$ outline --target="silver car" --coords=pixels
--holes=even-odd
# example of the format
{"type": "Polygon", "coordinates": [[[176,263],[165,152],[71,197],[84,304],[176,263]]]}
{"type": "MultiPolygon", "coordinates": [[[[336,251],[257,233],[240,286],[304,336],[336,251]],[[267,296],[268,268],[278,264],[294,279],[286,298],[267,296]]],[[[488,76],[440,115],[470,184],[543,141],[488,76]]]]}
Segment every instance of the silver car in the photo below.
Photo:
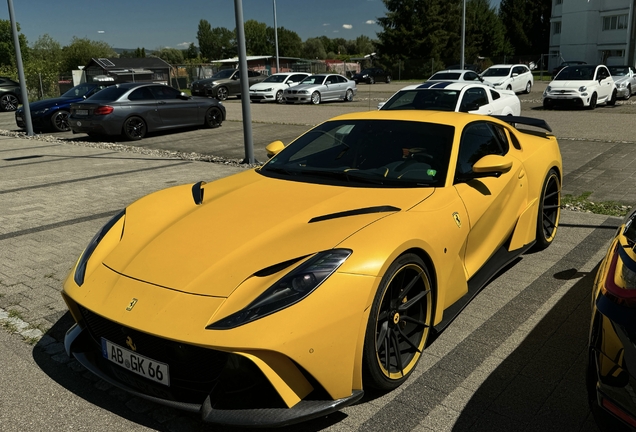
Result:
{"type": "Polygon", "coordinates": [[[226,117],[226,110],[222,103],[214,98],[190,96],[166,85],[150,83],[124,83],[110,86],[81,102],[71,104],[69,124],[74,133],[85,133],[90,136],[111,135],[120,135],[129,140],[140,140],[149,132],[181,127],[200,126],[211,128],[218,128],[226,117]]]}
{"type": "Polygon", "coordinates": [[[631,66],[608,66],[611,75],[615,82],[617,91],[617,97],[623,98],[628,100],[636,89],[636,74],[631,66]]]}
{"type": "Polygon", "coordinates": [[[354,81],[350,80],[339,74],[316,74],[308,77],[303,80],[296,86],[285,90],[283,96],[287,104],[298,103],[306,103],[319,104],[324,101],[339,100],[347,102],[352,100],[357,91],[356,85],[354,81]]]}

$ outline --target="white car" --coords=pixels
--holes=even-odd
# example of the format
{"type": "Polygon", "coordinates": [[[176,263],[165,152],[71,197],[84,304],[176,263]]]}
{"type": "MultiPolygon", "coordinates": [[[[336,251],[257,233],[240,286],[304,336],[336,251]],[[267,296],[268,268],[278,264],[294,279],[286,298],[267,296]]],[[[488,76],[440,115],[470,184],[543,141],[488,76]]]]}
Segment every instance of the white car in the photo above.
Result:
{"type": "Polygon", "coordinates": [[[608,66],[611,75],[615,82],[617,90],[617,97],[623,98],[627,100],[630,99],[631,95],[636,91],[636,74],[631,66],[608,66]]]}
{"type": "Polygon", "coordinates": [[[453,69],[449,69],[447,70],[442,70],[435,73],[427,80],[430,81],[445,81],[452,82],[475,83],[479,83],[488,85],[494,87],[490,82],[484,80],[480,75],[475,72],[471,70],[453,69]]]}
{"type": "Polygon", "coordinates": [[[487,115],[519,116],[521,112],[520,101],[513,91],[505,90],[496,90],[483,84],[454,83],[450,82],[429,82],[422,84],[408,86],[400,90],[385,102],[378,104],[378,110],[432,110],[464,112],[487,115]]]}
{"type": "Polygon", "coordinates": [[[562,69],[549,84],[543,94],[543,107],[548,110],[558,104],[566,104],[587,107],[592,110],[599,104],[615,105],[617,95],[617,91],[615,83],[606,65],[577,65],[575,66],[568,66],[562,69]]]}
{"type": "Polygon", "coordinates": [[[533,76],[531,71],[526,65],[520,64],[498,64],[490,67],[483,72],[481,76],[484,80],[489,82],[497,89],[502,89],[511,90],[517,93],[523,92],[527,94],[531,91],[533,84],[533,76]]]}
{"type": "Polygon", "coordinates": [[[279,103],[284,103],[283,94],[285,89],[295,85],[311,74],[300,72],[295,72],[291,73],[277,73],[270,76],[263,81],[253,85],[249,89],[250,98],[251,102],[272,101],[279,103]]]}

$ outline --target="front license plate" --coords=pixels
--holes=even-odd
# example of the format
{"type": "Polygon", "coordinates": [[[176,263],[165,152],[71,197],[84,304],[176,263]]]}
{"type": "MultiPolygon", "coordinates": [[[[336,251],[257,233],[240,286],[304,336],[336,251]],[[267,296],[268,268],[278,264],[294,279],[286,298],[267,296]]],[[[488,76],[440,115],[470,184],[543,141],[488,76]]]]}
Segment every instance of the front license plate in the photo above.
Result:
{"type": "Polygon", "coordinates": [[[167,386],[170,386],[169,371],[169,365],[141,355],[135,352],[122,347],[102,338],[101,340],[103,357],[134,373],[167,386]]]}
{"type": "Polygon", "coordinates": [[[88,110],[84,109],[77,109],[75,112],[76,115],[81,115],[85,116],[88,115],[88,110]]]}

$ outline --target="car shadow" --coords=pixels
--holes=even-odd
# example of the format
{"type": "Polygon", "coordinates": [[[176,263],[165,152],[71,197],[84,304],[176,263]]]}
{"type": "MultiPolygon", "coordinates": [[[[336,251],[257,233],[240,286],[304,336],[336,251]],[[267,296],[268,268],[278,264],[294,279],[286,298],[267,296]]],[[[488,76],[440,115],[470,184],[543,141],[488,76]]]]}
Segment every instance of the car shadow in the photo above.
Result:
{"type": "Polygon", "coordinates": [[[598,265],[588,274],[571,269],[555,273],[553,277],[560,280],[579,279],[542,319],[523,341],[484,381],[466,404],[453,428],[454,431],[498,431],[521,430],[544,431],[582,430],[591,431],[598,430],[593,420],[587,399],[585,376],[587,360],[587,342],[591,312],[591,293],[598,265]]]}

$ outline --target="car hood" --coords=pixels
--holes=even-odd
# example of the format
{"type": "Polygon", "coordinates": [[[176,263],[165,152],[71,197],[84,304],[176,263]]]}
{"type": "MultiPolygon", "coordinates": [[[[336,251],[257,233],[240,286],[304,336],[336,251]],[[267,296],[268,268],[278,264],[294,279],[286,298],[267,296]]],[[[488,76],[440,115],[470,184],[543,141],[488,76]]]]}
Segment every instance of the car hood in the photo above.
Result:
{"type": "Polygon", "coordinates": [[[628,82],[630,79],[630,77],[628,76],[619,76],[617,77],[612,77],[614,80],[616,84],[620,84],[628,82]]]}
{"type": "Polygon", "coordinates": [[[105,265],[120,274],[158,286],[200,295],[227,297],[243,282],[258,273],[277,265],[335,247],[345,239],[366,226],[399,210],[406,211],[435,192],[433,188],[374,188],[333,186],[290,181],[265,177],[252,170],[205,185],[203,203],[199,206],[194,203],[191,185],[181,186],[154,193],[129,206],[126,211],[124,232],[120,242],[103,261],[105,265]]]}
{"type": "Polygon", "coordinates": [[[275,88],[274,89],[283,87],[285,88],[289,87],[284,83],[278,83],[270,82],[266,83],[262,82],[255,84],[251,85],[249,89],[252,90],[263,90],[271,88],[275,88]]]}
{"type": "Polygon", "coordinates": [[[482,78],[483,80],[491,83],[495,83],[504,81],[510,78],[508,77],[510,76],[482,76],[482,78]]]}
{"type": "Polygon", "coordinates": [[[86,100],[82,97],[59,97],[57,98],[47,99],[33,102],[29,103],[29,107],[31,111],[40,110],[45,108],[49,108],[57,106],[67,106],[72,103],[83,101],[86,100]]]}
{"type": "Polygon", "coordinates": [[[293,87],[293,90],[296,91],[303,90],[307,90],[319,88],[324,86],[324,84],[300,84],[298,85],[293,87]]]}
{"type": "Polygon", "coordinates": [[[226,79],[217,79],[209,78],[207,79],[206,79],[195,81],[191,84],[195,84],[202,85],[209,84],[216,85],[230,82],[235,80],[224,78],[226,79]]]}
{"type": "Polygon", "coordinates": [[[552,81],[549,85],[552,90],[561,89],[577,89],[582,86],[587,86],[594,85],[597,81],[581,80],[564,80],[562,81],[552,81]]]}

